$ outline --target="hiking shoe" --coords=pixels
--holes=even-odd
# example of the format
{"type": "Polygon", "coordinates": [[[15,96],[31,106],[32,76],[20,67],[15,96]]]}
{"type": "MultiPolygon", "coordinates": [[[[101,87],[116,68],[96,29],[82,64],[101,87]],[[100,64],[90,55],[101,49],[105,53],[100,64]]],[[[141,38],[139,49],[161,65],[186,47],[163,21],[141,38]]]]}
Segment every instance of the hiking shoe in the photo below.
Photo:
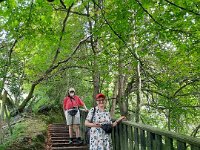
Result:
{"type": "Polygon", "coordinates": [[[84,143],[83,142],[81,139],[76,139],[74,143],[75,144],[79,145],[84,143]]]}
{"type": "Polygon", "coordinates": [[[73,141],[71,140],[69,140],[68,144],[73,144],[73,141]]]}

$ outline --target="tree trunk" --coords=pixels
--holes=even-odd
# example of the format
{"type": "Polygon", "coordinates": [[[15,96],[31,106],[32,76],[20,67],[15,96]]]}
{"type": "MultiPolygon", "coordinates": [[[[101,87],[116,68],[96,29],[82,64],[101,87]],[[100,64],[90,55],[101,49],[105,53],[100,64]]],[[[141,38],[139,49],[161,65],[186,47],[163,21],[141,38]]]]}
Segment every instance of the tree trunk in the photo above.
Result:
{"type": "Polygon", "coordinates": [[[97,69],[97,71],[94,70],[93,77],[93,98],[94,102],[93,100],[93,105],[96,105],[95,97],[100,91],[100,75],[97,69]]]}
{"type": "Polygon", "coordinates": [[[111,111],[110,112],[111,118],[114,116],[115,112],[117,99],[118,85],[118,81],[116,78],[116,80],[113,92],[112,101],[111,111]]]}
{"type": "Polygon", "coordinates": [[[23,112],[24,109],[26,105],[32,97],[33,95],[34,90],[36,85],[34,84],[32,84],[31,88],[28,95],[19,107],[18,110],[19,112],[23,112]]]}
{"type": "Polygon", "coordinates": [[[5,116],[4,113],[4,108],[5,102],[3,98],[3,97],[2,95],[2,100],[1,113],[1,117],[0,117],[3,121],[5,117],[3,116],[5,116]]]}
{"type": "Polygon", "coordinates": [[[121,49],[119,49],[118,52],[118,60],[119,58],[118,65],[118,92],[117,101],[119,102],[120,114],[123,115],[127,115],[128,110],[128,106],[126,104],[124,95],[125,87],[124,89],[125,85],[125,76],[124,76],[122,68],[123,68],[123,61],[121,49]]]}
{"type": "MultiPolygon", "coordinates": [[[[141,95],[141,82],[140,67],[140,63],[138,59],[137,64],[137,69],[136,67],[137,77],[136,81],[137,89],[136,93],[137,97],[136,106],[135,117],[135,121],[138,122],[140,121],[140,109],[141,95]]],[[[137,51],[135,53],[137,56],[137,51]]]]}
{"type": "Polygon", "coordinates": [[[168,131],[172,130],[171,129],[171,124],[170,126],[171,122],[170,124],[171,120],[170,121],[171,117],[170,119],[171,115],[171,109],[168,110],[168,116],[167,114],[168,118],[167,123],[168,127],[168,131]]]}
{"type": "MultiPolygon", "coordinates": [[[[1,122],[3,122],[0,114],[0,144],[4,143],[3,142],[3,133],[2,129],[3,123],[1,122]]],[[[2,103],[0,103],[0,113],[2,109],[2,103]]]]}
{"type": "MultiPolygon", "coordinates": [[[[93,73],[92,75],[93,79],[93,105],[96,105],[95,97],[100,91],[100,71],[98,65],[97,59],[98,55],[98,46],[97,48],[98,42],[98,37],[96,37],[92,34],[93,32],[93,30],[96,26],[98,22],[98,13],[97,13],[99,10],[99,6],[97,6],[95,1],[92,2],[94,2],[93,5],[95,16],[95,20],[92,21],[91,18],[88,17],[88,21],[89,27],[88,29],[91,35],[92,35],[90,39],[90,45],[92,49],[93,54],[93,58],[94,58],[92,63],[93,73]]],[[[90,16],[90,5],[88,2],[88,6],[85,7],[87,12],[88,16],[90,16]]],[[[99,1],[98,2],[97,4],[101,7],[102,3],[103,2],[99,1]]]]}
{"type": "Polygon", "coordinates": [[[5,109],[6,121],[8,125],[10,133],[11,133],[12,136],[13,133],[12,128],[10,122],[10,118],[8,114],[8,108],[7,110],[6,105],[4,105],[5,109]]]}
{"type": "Polygon", "coordinates": [[[12,133],[12,128],[10,124],[10,118],[8,114],[8,110],[7,110],[5,102],[7,98],[7,91],[4,90],[3,96],[3,100],[4,104],[3,106],[6,118],[6,121],[8,125],[11,135],[12,133]]]}

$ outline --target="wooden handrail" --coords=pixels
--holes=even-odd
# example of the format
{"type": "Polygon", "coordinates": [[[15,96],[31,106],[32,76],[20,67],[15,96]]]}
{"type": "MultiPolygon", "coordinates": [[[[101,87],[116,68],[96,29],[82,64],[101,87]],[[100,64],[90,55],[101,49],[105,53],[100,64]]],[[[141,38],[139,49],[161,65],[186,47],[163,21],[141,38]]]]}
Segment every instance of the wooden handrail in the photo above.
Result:
{"type": "MultiPolygon", "coordinates": [[[[139,123],[132,122],[128,121],[123,121],[117,125],[114,129],[111,135],[112,137],[113,144],[114,150],[123,150],[121,149],[128,150],[147,150],[145,149],[152,150],[187,150],[189,145],[190,149],[191,150],[200,150],[200,139],[178,133],[173,132],[164,130],[139,123]]],[[[82,133],[84,133],[86,128],[84,125],[84,122],[87,115],[87,113],[82,111],[81,125],[82,133]]]]}
{"type": "Polygon", "coordinates": [[[149,125],[142,124],[140,123],[136,123],[128,121],[123,121],[122,123],[126,125],[135,127],[143,130],[148,131],[155,134],[171,138],[176,139],[180,141],[185,142],[190,144],[195,145],[200,147],[200,140],[199,138],[195,138],[190,136],[187,136],[182,134],[169,131],[168,131],[161,129],[149,126],[149,125]]]}

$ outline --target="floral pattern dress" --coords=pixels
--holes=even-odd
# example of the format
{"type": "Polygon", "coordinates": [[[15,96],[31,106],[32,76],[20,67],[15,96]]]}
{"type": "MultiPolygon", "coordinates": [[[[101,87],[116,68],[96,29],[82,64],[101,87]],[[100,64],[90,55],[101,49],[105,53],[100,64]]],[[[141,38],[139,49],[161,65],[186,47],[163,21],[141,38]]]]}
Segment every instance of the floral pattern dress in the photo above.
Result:
{"type": "MultiPolygon", "coordinates": [[[[102,128],[91,127],[90,132],[90,150],[111,150],[113,149],[112,144],[111,134],[107,134],[102,128]]],[[[109,112],[105,111],[102,111],[97,108],[99,107],[96,107],[96,109],[93,120],[93,123],[98,123],[103,124],[108,123],[112,123],[111,118],[109,112]]],[[[86,121],[87,119],[90,123],[94,110],[94,108],[91,108],[86,118],[86,121]]]]}

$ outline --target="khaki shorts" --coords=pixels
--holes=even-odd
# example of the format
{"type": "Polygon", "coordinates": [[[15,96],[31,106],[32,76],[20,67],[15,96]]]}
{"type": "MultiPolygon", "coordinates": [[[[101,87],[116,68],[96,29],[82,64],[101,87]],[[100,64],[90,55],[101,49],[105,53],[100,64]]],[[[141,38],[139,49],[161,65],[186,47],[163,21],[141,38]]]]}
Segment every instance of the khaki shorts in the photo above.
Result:
{"type": "Polygon", "coordinates": [[[73,125],[71,124],[76,125],[80,125],[80,111],[78,110],[77,114],[74,116],[69,115],[68,110],[65,110],[65,116],[67,124],[68,125],[73,125]]]}

